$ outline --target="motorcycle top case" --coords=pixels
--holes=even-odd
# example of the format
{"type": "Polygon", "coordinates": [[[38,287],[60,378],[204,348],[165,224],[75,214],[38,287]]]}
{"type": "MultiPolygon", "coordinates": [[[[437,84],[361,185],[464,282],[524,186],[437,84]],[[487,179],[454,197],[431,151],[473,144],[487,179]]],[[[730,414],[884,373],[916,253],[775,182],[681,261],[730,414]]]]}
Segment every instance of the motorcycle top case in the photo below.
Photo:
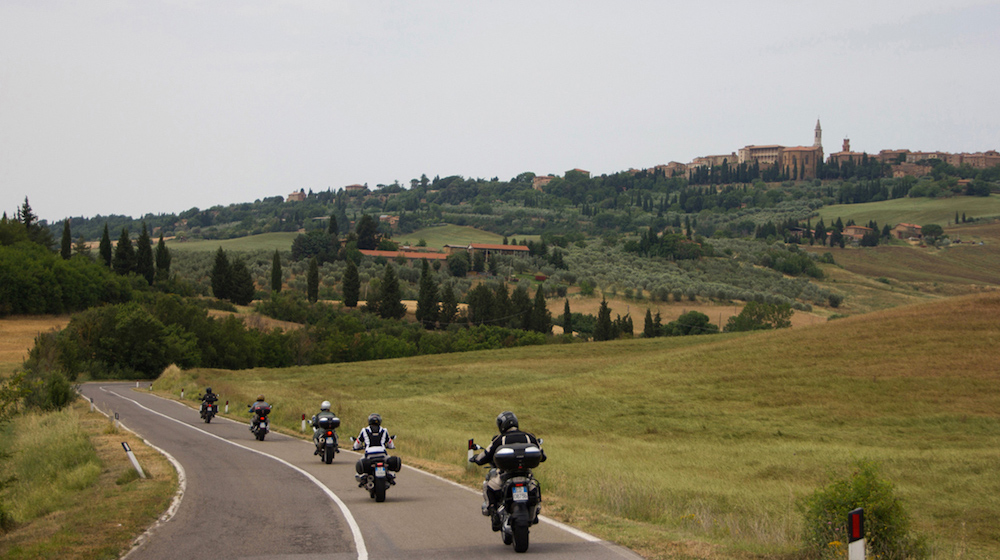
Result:
{"type": "Polygon", "coordinates": [[[320,417],[317,421],[320,428],[325,430],[328,429],[334,429],[339,427],[341,422],[339,418],[335,417],[320,417]]]}
{"type": "Polygon", "coordinates": [[[493,458],[493,462],[497,468],[506,471],[510,471],[534,468],[538,466],[541,460],[542,455],[541,450],[537,445],[528,443],[515,443],[502,446],[495,451],[493,458]]]}

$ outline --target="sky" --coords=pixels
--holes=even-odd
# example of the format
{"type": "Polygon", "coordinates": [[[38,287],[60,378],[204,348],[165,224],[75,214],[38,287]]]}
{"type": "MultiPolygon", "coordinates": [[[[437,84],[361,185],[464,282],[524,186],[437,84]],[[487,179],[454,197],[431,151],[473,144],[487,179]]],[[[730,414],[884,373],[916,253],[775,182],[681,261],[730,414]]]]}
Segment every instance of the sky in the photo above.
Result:
{"type": "Polygon", "coordinates": [[[67,217],[175,213],[305,191],[336,190],[352,184],[407,184],[422,175],[510,179],[524,172],[559,175],[577,167],[597,175],[732,152],[751,144],[811,145],[817,118],[822,122],[824,152],[836,152],[847,137],[854,151],[896,150],[974,152],[1000,148],[1000,0],[847,0],[835,2],[622,0],[392,1],[366,0],[141,0],[0,0],[0,209],[12,217],[27,197],[34,213],[53,224],[67,217]]]}

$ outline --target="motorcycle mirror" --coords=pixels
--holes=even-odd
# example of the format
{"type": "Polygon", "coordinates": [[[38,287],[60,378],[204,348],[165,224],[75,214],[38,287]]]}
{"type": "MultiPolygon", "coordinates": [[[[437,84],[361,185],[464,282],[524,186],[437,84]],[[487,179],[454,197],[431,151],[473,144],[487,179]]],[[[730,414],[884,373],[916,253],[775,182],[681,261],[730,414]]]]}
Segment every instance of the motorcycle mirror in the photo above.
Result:
{"type": "Polygon", "coordinates": [[[468,442],[468,449],[470,450],[474,450],[475,448],[475,446],[474,439],[469,439],[468,442]]]}
{"type": "Polygon", "coordinates": [[[541,438],[540,439],[539,437],[538,442],[540,445],[543,443],[543,439],[541,438]]]}

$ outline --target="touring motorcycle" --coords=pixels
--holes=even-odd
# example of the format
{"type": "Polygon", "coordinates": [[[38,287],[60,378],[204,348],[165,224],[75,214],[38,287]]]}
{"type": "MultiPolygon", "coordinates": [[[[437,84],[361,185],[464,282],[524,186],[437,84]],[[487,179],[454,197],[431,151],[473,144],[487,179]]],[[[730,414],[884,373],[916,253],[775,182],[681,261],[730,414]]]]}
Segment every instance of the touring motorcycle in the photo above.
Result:
{"type": "MultiPolygon", "coordinates": [[[[541,447],[530,443],[513,443],[499,447],[493,455],[493,465],[485,476],[488,481],[499,469],[502,486],[500,497],[495,515],[499,518],[499,530],[504,545],[513,544],[514,550],[519,553],[527,552],[529,544],[529,527],[537,523],[541,508],[541,496],[540,485],[533,475],[532,469],[538,466],[542,457],[541,447]]],[[[483,448],[470,439],[469,444],[470,454],[483,448]]]]}
{"type": "MultiPolygon", "coordinates": [[[[397,456],[389,456],[385,447],[372,445],[366,448],[363,457],[356,462],[356,479],[360,487],[369,491],[371,497],[377,502],[384,502],[387,487],[396,484],[396,474],[401,468],[401,459],[397,456]]],[[[355,441],[353,435],[351,441],[355,441]]],[[[389,438],[394,439],[395,435],[389,438]]]]}

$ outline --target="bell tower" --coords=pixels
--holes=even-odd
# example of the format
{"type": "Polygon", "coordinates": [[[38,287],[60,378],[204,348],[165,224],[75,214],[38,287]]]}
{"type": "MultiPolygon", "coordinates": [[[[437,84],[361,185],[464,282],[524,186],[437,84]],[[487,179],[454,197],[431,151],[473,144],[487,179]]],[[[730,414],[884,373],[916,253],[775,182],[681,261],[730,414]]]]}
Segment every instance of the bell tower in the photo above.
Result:
{"type": "Polygon", "coordinates": [[[821,141],[822,132],[819,119],[817,119],[817,123],[815,128],[814,137],[814,147],[821,148],[822,146],[822,139],[821,141]]]}

